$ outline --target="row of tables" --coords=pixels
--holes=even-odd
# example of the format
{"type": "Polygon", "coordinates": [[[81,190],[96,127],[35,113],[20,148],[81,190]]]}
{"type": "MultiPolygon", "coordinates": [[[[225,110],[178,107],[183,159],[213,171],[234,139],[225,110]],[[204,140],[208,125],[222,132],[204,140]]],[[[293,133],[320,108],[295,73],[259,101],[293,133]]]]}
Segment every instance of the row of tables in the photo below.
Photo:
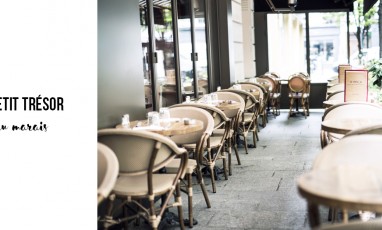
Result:
{"type": "Polygon", "coordinates": [[[170,118],[170,119],[159,121],[164,125],[156,126],[149,126],[147,120],[139,120],[133,121],[131,122],[129,127],[124,126],[121,124],[117,125],[116,128],[126,128],[136,130],[146,130],[160,134],[166,136],[171,136],[176,135],[185,134],[198,131],[202,129],[203,127],[203,122],[199,120],[195,120],[192,124],[185,124],[184,120],[183,120],[179,118],[170,118]]]}

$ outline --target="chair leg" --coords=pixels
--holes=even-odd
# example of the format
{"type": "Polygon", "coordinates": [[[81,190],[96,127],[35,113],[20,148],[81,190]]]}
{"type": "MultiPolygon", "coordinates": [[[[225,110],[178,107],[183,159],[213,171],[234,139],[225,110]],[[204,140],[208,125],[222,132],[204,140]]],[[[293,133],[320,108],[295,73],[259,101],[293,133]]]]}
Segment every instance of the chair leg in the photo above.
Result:
{"type": "Polygon", "coordinates": [[[277,114],[276,101],[277,100],[273,99],[271,100],[272,112],[272,113],[276,119],[277,114]]]}
{"type": "Polygon", "coordinates": [[[259,132],[257,128],[255,133],[257,141],[259,141],[258,132],[259,132]]]}
{"type": "Polygon", "coordinates": [[[215,172],[214,168],[215,166],[215,162],[213,160],[213,153],[211,149],[208,149],[207,152],[207,165],[209,169],[210,173],[211,181],[213,192],[214,193],[216,193],[215,176],[215,172]]]}
{"type": "MultiPolygon", "coordinates": [[[[139,214],[135,219],[135,226],[140,226],[141,221],[141,217],[139,214]]],[[[140,209],[137,205],[136,209],[136,213],[139,213],[140,210],[138,209],[140,209]]],[[[142,202],[142,200],[138,200],[138,203],[142,205],[143,205],[142,202]]]]}
{"type": "Polygon", "coordinates": [[[259,140],[258,133],[260,132],[260,128],[259,127],[257,117],[254,122],[254,126],[256,127],[256,138],[258,142],[259,140]]]}
{"type": "Polygon", "coordinates": [[[253,140],[254,148],[257,148],[257,143],[255,142],[259,141],[259,139],[258,134],[259,130],[256,125],[257,124],[253,124],[251,131],[252,131],[252,136],[253,140]]]}
{"type": "Polygon", "coordinates": [[[207,208],[211,208],[211,206],[208,195],[204,182],[201,172],[199,168],[197,168],[196,171],[198,183],[200,184],[203,195],[207,206],[207,208]]]}
{"type": "MultiPolygon", "coordinates": [[[[115,195],[111,195],[108,197],[108,201],[106,209],[106,213],[105,217],[108,219],[112,219],[112,212],[114,204],[115,199],[115,195]]],[[[104,230],[108,230],[110,226],[114,225],[106,221],[103,223],[103,228],[104,230]]]]}
{"type": "Polygon", "coordinates": [[[243,133],[244,145],[246,154],[248,154],[248,150],[247,137],[248,132],[246,131],[244,132],[243,133]]]}
{"type": "Polygon", "coordinates": [[[308,203],[308,217],[310,226],[312,229],[318,227],[320,224],[320,219],[318,207],[317,205],[312,203],[308,203]]]}
{"type": "Polygon", "coordinates": [[[258,121],[260,116],[259,114],[255,119],[255,122],[258,132],[260,132],[260,126],[258,121]]]}
{"type": "Polygon", "coordinates": [[[332,223],[335,223],[337,221],[338,209],[337,208],[333,208],[332,215],[332,223]]]}
{"type": "Polygon", "coordinates": [[[333,219],[333,209],[330,207],[329,206],[328,213],[328,221],[332,221],[333,219]]]}
{"type": "Polygon", "coordinates": [[[210,164],[209,167],[211,179],[212,189],[213,189],[213,193],[216,193],[216,189],[215,178],[214,172],[215,174],[214,165],[215,164],[210,164]]]}
{"type": "Polygon", "coordinates": [[[348,211],[347,209],[343,209],[343,222],[344,224],[348,223],[349,218],[348,211]]]}
{"type": "Polygon", "coordinates": [[[305,105],[305,101],[302,97],[301,100],[301,104],[303,108],[303,112],[306,120],[307,117],[307,113],[305,105]]]}
{"type": "Polygon", "coordinates": [[[264,110],[262,117],[262,125],[264,129],[266,126],[267,121],[265,120],[267,120],[266,115],[266,110],[264,110]]]}
{"type": "Polygon", "coordinates": [[[290,98],[290,107],[288,119],[292,114],[292,111],[294,103],[294,98],[290,98]]]}
{"type": "MultiPolygon", "coordinates": [[[[223,159],[223,168],[224,172],[225,180],[228,180],[228,174],[227,163],[226,156],[224,155],[222,155],[223,159]]],[[[222,154],[225,154],[223,151],[222,154]]]]}
{"type": "Polygon", "coordinates": [[[246,131],[244,125],[243,128],[241,132],[234,138],[236,138],[236,142],[235,145],[237,150],[237,143],[239,143],[240,145],[241,141],[240,137],[242,136],[243,138],[244,146],[246,154],[248,154],[248,149],[246,137],[247,137],[247,132],[249,131],[246,131]]]}
{"type": "Polygon", "coordinates": [[[193,197],[192,180],[192,174],[190,173],[187,174],[188,197],[188,201],[189,219],[189,227],[192,228],[193,226],[193,203],[192,199],[193,197]]]}
{"type": "Polygon", "coordinates": [[[331,221],[331,223],[335,223],[337,219],[337,209],[335,208],[329,207],[328,217],[328,221],[331,221]]]}
{"type": "Polygon", "coordinates": [[[254,129],[252,133],[254,134],[252,134],[253,138],[253,143],[255,148],[257,148],[256,137],[257,135],[257,131],[255,130],[254,129]]]}
{"type": "Polygon", "coordinates": [[[229,153],[228,158],[228,173],[230,177],[232,174],[232,157],[231,153],[229,153]]]}
{"type": "Polygon", "coordinates": [[[247,135],[245,135],[244,138],[244,143],[246,154],[248,154],[248,146],[247,139],[247,135]]]}
{"type": "Polygon", "coordinates": [[[238,153],[237,145],[234,146],[234,147],[236,158],[238,162],[238,165],[241,165],[241,161],[238,153]]]}
{"type": "MultiPolygon", "coordinates": [[[[149,213],[148,213],[150,217],[156,217],[155,206],[155,202],[154,197],[149,197],[149,213]]],[[[150,219],[149,221],[151,226],[153,229],[157,229],[157,226],[155,226],[155,219],[153,220],[150,219]]]]}
{"type": "MultiPolygon", "coordinates": [[[[180,203],[177,207],[178,211],[178,215],[179,219],[180,228],[183,230],[185,229],[184,224],[183,213],[182,204],[183,203],[179,202],[180,203]]],[[[176,200],[177,202],[181,200],[180,186],[179,183],[178,183],[175,189],[176,191],[176,200]]],[[[189,221],[192,222],[192,220],[189,221]]]]}
{"type": "Polygon", "coordinates": [[[280,104],[279,99],[280,98],[276,99],[276,114],[277,116],[280,115],[280,104]]]}
{"type": "Polygon", "coordinates": [[[232,138],[233,137],[227,139],[227,145],[226,149],[227,147],[228,157],[228,173],[230,177],[232,174],[232,138]]]}

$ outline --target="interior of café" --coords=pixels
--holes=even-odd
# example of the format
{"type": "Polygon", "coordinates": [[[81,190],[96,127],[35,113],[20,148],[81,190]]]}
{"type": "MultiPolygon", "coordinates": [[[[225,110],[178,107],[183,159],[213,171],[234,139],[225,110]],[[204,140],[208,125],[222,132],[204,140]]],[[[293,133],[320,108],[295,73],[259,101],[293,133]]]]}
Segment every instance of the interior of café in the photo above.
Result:
{"type": "Polygon", "coordinates": [[[382,229],[382,157],[379,150],[382,146],[382,65],[379,44],[381,35],[378,8],[381,4],[376,0],[165,0],[98,0],[98,110],[97,143],[98,152],[97,225],[99,229],[382,229]]]}

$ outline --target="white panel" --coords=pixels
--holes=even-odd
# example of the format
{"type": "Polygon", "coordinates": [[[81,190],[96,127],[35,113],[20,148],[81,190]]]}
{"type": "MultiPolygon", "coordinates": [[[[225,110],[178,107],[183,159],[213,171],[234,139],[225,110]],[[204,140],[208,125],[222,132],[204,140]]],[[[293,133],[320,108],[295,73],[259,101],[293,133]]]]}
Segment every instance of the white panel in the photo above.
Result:
{"type": "Polygon", "coordinates": [[[235,57],[234,55],[235,59],[234,58],[235,62],[239,62],[243,61],[243,44],[241,43],[236,43],[235,41],[234,45],[234,49],[235,57]]]}
{"type": "Polygon", "coordinates": [[[242,42],[243,40],[243,28],[242,24],[240,24],[233,22],[232,28],[233,30],[233,41],[236,42],[242,42]]]}
{"type": "Polygon", "coordinates": [[[233,1],[232,4],[232,20],[235,22],[240,22],[240,23],[242,22],[242,18],[241,5],[238,3],[233,1]]]}
{"type": "Polygon", "coordinates": [[[235,63],[235,80],[238,81],[243,81],[244,79],[244,67],[243,63],[239,62],[241,63],[235,63]]]}
{"type": "MultiPolygon", "coordinates": [[[[253,24],[254,26],[254,21],[253,12],[250,10],[245,10],[243,6],[245,4],[243,0],[242,3],[242,28],[243,50],[243,66],[244,76],[248,78],[248,77],[252,77],[255,76],[254,65],[255,67],[254,58],[255,60],[254,45],[254,29],[253,24]]],[[[248,2],[253,2],[249,0],[246,2],[249,4],[248,2]]]]}

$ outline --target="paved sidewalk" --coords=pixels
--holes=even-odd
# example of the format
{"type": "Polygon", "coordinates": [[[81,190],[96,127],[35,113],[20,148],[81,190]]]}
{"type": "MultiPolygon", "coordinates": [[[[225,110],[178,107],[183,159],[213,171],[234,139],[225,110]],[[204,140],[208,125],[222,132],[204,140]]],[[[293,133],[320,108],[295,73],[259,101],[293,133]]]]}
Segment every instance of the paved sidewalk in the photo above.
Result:
{"type": "MultiPolygon", "coordinates": [[[[310,116],[306,119],[302,116],[287,118],[287,111],[282,111],[280,116],[275,117],[271,116],[265,128],[260,128],[258,147],[250,149],[248,154],[245,154],[243,148],[239,148],[242,165],[237,165],[236,158],[233,156],[233,174],[227,181],[223,179],[217,182],[217,193],[212,193],[208,178],[206,179],[207,187],[210,191],[209,196],[212,207],[208,209],[200,192],[195,190],[194,199],[194,213],[199,225],[194,226],[194,230],[201,229],[309,229],[309,225],[307,220],[306,201],[298,195],[295,181],[298,176],[311,168],[312,161],[321,149],[319,136],[321,119],[324,110],[312,110],[310,116]]],[[[321,219],[327,217],[324,210],[321,219]]],[[[247,142],[252,143],[251,135],[247,142]]],[[[187,204],[183,210],[187,213],[187,204]]]]}

